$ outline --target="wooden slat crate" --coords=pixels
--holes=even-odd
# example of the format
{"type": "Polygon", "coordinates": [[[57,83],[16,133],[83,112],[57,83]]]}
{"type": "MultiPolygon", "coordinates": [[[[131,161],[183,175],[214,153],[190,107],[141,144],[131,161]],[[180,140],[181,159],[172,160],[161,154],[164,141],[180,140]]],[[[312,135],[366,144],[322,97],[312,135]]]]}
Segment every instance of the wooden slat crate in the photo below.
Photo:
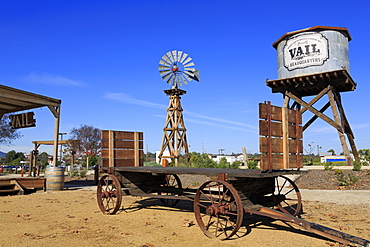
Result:
{"type": "Polygon", "coordinates": [[[111,130],[101,130],[102,146],[102,167],[120,167],[139,166],[143,166],[144,159],[143,144],[143,133],[141,132],[114,131],[111,130]]]}
{"type": "Polygon", "coordinates": [[[261,170],[272,169],[280,169],[299,168],[303,166],[303,162],[300,155],[303,153],[302,128],[302,116],[298,111],[290,109],[283,111],[282,107],[273,106],[268,102],[259,104],[259,117],[260,119],[259,124],[260,146],[261,157],[260,166],[261,170]],[[286,126],[284,131],[283,124],[286,126]]]}

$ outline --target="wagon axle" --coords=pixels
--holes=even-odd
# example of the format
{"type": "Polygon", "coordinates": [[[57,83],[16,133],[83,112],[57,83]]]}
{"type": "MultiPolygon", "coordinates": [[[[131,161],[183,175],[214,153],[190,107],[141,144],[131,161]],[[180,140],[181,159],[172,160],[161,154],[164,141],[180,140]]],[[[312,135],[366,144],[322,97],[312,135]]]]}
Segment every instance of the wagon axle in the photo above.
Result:
{"type": "Polygon", "coordinates": [[[231,205],[227,203],[222,203],[218,205],[214,204],[213,204],[206,209],[206,211],[207,215],[211,215],[214,216],[219,215],[226,214],[231,211],[231,205]]]}

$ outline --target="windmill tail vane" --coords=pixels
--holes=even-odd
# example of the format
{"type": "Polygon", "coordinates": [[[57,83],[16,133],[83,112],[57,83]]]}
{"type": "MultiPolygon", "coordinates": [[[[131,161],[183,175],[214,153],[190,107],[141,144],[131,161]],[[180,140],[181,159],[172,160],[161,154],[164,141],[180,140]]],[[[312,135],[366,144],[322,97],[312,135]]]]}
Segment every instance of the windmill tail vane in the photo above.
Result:
{"type": "Polygon", "coordinates": [[[194,68],[195,65],[191,58],[188,54],[181,51],[173,50],[175,51],[170,51],[163,55],[159,62],[159,67],[158,67],[160,75],[165,82],[172,86],[172,88],[177,88],[183,86],[183,84],[188,84],[188,82],[194,80],[199,82],[199,71],[194,68]]]}

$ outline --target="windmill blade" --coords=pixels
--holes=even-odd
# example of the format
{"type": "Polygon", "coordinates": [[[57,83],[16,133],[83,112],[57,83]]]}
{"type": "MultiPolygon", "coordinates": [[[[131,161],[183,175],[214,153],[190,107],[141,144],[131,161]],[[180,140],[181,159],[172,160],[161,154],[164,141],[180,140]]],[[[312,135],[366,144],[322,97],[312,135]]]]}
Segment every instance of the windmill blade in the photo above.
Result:
{"type": "Polygon", "coordinates": [[[190,63],[189,63],[185,65],[182,65],[185,67],[194,66],[196,65],[192,62],[190,63]]]}
{"type": "Polygon", "coordinates": [[[182,74],[184,78],[185,78],[187,83],[186,84],[188,84],[188,82],[192,81],[192,79],[186,74],[184,73],[182,74]]]}
{"type": "Polygon", "coordinates": [[[168,74],[167,74],[163,76],[162,77],[163,80],[167,82],[171,75],[172,75],[174,74],[170,73],[168,74]]]}
{"type": "Polygon", "coordinates": [[[174,61],[171,51],[167,52],[166,54],[169,58],[170,62],[171,60],[171,65],[174,61]]]}
{"type": "Polygon", "coordinates": [[[184,70],[189,71],[195,72],[193,71],[197,70],[194,68],[184,68],[184,70]]]}
{"type": "Polygon", "coordinates": [[[183,75],[188,82],[192,81],[194,79],[192,79],[185,73],[183,73],[183,75]]]}
{"type": "Polygon", "coordinates": [[[172,51],[172,55],[174,59],[174,62],[178,61],[177,60],[177,50],[173,50],[175,51],[172,51]]]}
{"type": "Polygon", "coordinates": [[[162,56],[163,61],[162,59],[161,61],[160,59],[160,64],[171,66],[171,63],[169,59],[165,54],[164,56],[162,56]],[[161,62],[162,61],[162,64],[161,62]]]}
{"type": "Polygon", "coordinates": [[[168,66],[159,65],[158,68],[158,70],[170,70],[170,68],[172,67],[168,66]]]}
{"type": "Polygon", "coordinates": [[[182,87],[182,81],[181,83],[180,78],[178,75],[175,79],[176,81],[176,85],[179,85],[177,86],[182,87]]]}
{"type": "Polygon", "coordinates": [[[159,72],[160,74],[160,76],[166,75],[166,74],[171,72],[171,70],[163,70],[159,72]]]}
{"type": "Polygon", "coordinates": [[[188,83],[184,74],[181,74],[179,77],[183,84],[184,83],[186,86],[188,83]]]}
{"type": "Polygon", "coordinates": [[[171,67],[171,65],[167,62],[161,59],[159,62],[159,64],[164,66],[171,67]]]}
{"type": "Polygon", "coordinates": [[[168,81],[167,82],[170,86],[172,84],[173,87],[177,87],[175,79],[177,78],[172,74],[172,75],[168,81]]]}
{"type": "Polygon", "coordinates": [[[178,62],[180,62],[183,52],[184,51],[178,51],[177,63],[178,62]]]}
{"type": "Polygon", "coordinates": [[[183,53],[183,56],[180,62],[180,63],[184,63],[183,62],[188,55],[189,54],[183,53]]]}
{"type": "Polygon", "coordinates": [[[190,57],[189,57],[183,62],[183,66],[184,65],[190,62],[191,60],[192,62],[192,58],[190,57]]]}

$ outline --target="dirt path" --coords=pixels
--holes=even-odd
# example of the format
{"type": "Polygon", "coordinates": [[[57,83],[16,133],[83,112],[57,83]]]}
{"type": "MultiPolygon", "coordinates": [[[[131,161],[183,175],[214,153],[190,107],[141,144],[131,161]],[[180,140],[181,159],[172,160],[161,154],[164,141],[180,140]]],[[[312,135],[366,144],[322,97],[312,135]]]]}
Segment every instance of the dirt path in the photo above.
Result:
{"type": "MultiPolygon", "coordinates": [[[[0,246],[105,246],[247,246],[340,246],[327,240],[308,233],[304,234],[300,231],[291,229],[283,223],[264,218],[247,218],[240,231],[239,238],[221,242],[217,240],[207,238],[197,226],[183,227],[184,223],[194,220],[191,202],[181,201],[177,207],[172,208],[161,206],[160,200],[129,197],[124,197],[122,210],[116,215],[104,215],[99,211],[96,201],[95,191],[84,189],[70,190],[55,192],[40,192],[23,196],[10,196],[0,197],[0,246]]],[[[302,217],[309,221],[325,225],[362,238],[370,240],[370,210],[362,205],[340,205],[308,201],[304,201],[304,208],[306,214],[302,217]]]]}

